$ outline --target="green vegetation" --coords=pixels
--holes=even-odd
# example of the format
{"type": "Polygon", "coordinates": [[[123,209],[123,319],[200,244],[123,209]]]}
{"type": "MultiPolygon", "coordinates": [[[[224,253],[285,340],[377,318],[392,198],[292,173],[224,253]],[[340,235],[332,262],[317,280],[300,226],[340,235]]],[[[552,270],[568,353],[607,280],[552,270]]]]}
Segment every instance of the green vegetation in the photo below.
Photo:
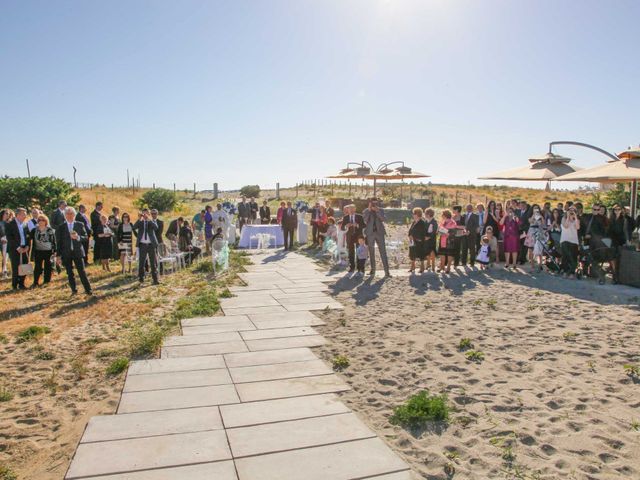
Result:
{"type": "Polygon", "coordinates": [[[128,333],[126,340],[127,342],[127,350],[132,357],[138,357],[152,355],[156,354],[162,343],[165,333],[164,329],[156,323],[149,321],[140,321],[133,325],[128,333]]]}
{"type": "Polygon", "coordinates": [[[458,350],[461,351],[465,351],[473,348],[473,344],[470,338],[464,338],[461,339],[458,346],[458,350]]]}
{"type": "Polygon", "coordinates": [[[2,464],[0,464],[0,480],[17,480],[18,478],[16,474],[7,466],[2,464]]]}
{"type": "Polygon", "coordinates": [[[412,428],[417,428],[425,426],[429,421],[439,421],[448,422],[449,418],[449,409],[448,400],[446,394],[436,395],[429,395],[429,391],[423,391],[410,397],[404,404],[395,408],[390,420],[391,424],[412,428]]]}
{"type": "Polygon", "coordinates": [[[188,318],[208,316],[214,315],[218,311],[220,307],[215,287],[208,287],[197,292],[179,299],[176,304],[176,308],[173,317],[177,320],[188,318]]]}
{"type": "Polygon", "coordinates": [[[333,358],[332,363],[333,369],[336,371],[341,371],[349,367],[350,363],[349,359],[346,356],[342,355],[338,355],[333,358]]]}
{"type": "Polygon", "coordinates": [[[248,198],[252,197],[256,198],[260,197],[260,194],[261,190],[259,185],[244,185],[240,190],[240,195],[248,198]]]}
{"type": "Polygon", "coordinates": [[[72,193],[73,190],[70,184],[63,179],[52,177],[39,177],[35,176],[29,177],[12,178],[5,176],[0,178],[0,206],[14,209],[22,206],[28,209],[34,207],[38,207],[48,214],[54,211],[59,200],[65,200],[68,204],[73,206],[77,204],[80,199],[79,193],[72,193]]]}
{"type": "Polygon", "coordinates": [[[95,355],[98,359],[111,357],[115,356],[119,353],[119,349],[109,348],[104,348],[102,349],[97,351],[95,355]]]}
{"type": "Polygon", "coordinates": [[[8,337],[4,334],[0,333],[0,344],[7,344],[9,340],[8,341],[8,337]]]}
{"type": "Polygon", "coordinates": [[[49,327],[43,326],[31,326],[26,329],[20,332],[17,336],[16,343],[22,343],[41,338],[43,336],[51,331],[49,327]]]}
{"type": "Polygon", "coordinates": [[[80,380],[84,378],[88,372],[88,369],[86,359],[84,355],[78,355],[72,359],[70,364],[70,368],[76,380],[80,380]]]}
{"type": "Polygon", "coordinates": [[[490,298],[486,300],[486,304],[489,309],[493,310],[497,310],[497,300],[493,298],[490,298]]]}
{"type": "Polygon", "coordinates": [[[577,337],[577,333],[570,331],[568,331],[563,333],[563,337],[564,341],[571,342],[575,341],[576,337],[577,337]]]}
{"type": "Polygon", "coordinates": [[[476,350],[470,350],[465,353],[465,357],[470,361],[478,363],[482,362],[484,360],[485,356],[483,352],[476,350]]]}
{"type": "Polygon", "coordinates": [[[640,431],[640,422],[636,420],[632,420],[631,423],[631,430],[634,431],[640,431]]]}
{"type": "Polygon", "coordinates": [[[48,351],[41,351],[34,357],[38,360],[40,360],[47,361],[52,360],[56,357],[55,356],[52,352],[48,351]]]}
{"type": "Polygon", "coordinates": [[[114,376],[118,375],[127,369],[129,365],[129,359],[125,357],[121,357],[111,362],[106,371],[107,375],[114,376]]]}
{"type": "Polygon", "coordinates": [[[142,208],[147,207],[151,209],[156,209],[160,212],[170,212],[174,210],[178,204],[179,200],[175,192],[167,189],[155,189],[144,192],[142,196],[135,202],[138,207],[142,208]]]}
{"type": "Polygon", "coordinates": [[[637,379],[640,375],[640,365],[636,364],[625,364],[623,367],[626,374],[631,377],[637,379]]]}
{"type": "Polygon", "coordinates": [[[220,298],[231,298],[234,296],[231,291],[227,288],[225,288],[219,295],[220,298]]]}
{"type": "Polygon", "coordinates": [[[7,387],[3,385],[1,386],[0,387],[0,402],[6,402],[11,401],[14,397],[14,393],[7,387]]]}

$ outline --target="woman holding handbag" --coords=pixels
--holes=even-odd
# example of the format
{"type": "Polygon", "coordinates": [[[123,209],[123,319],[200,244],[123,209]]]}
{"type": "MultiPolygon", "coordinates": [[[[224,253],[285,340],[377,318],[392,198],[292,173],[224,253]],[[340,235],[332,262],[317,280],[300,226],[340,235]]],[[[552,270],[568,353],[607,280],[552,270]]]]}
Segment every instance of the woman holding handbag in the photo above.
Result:
{"type": "Polygon", "coordinates": [[[37,226],[31,231],[32,251],[32,258],[35,264],[33,284],[31,288],[38,288],[40,278],[44,271],[43,285],[50,282],[52,274],[52,259],[55,254],[56,248],[55,231],[49,224],[48,218],[44,215],[40,214],[37,218],[37,226]]]}

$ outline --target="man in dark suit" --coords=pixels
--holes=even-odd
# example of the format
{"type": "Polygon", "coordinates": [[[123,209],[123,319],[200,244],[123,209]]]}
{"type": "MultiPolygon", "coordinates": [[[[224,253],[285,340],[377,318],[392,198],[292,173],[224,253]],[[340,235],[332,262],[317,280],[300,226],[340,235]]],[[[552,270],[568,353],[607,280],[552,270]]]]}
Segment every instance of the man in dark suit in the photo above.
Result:
{"type": "Polygon", "coordinates": [[[139,281],[143,284],[145,272],[145,265],[148,259],[154,286],[159,284],[158,277],[156,250],[158,243],[158,227],[152,220],[149,214],[149,210],[145,208],[142,210],[140,219],[134,224],[133,229],[137,238],[137,248],[139,249],[138,268],[139,281]]]}
{"type": "Polygon", "coordinates": [[[343,217],[340,226],[341,230],[346,232],[346,243],[348,250],[349,263],[350,265],[349,273],[354,273],[356,265],[355,260],[355,249],[358,242],[358,238],[363,235],[363,233],[365,226],[364,220],[362,215],[356,213],[356,208],[354,204],[346,206],[347,212],[343,217]]]}
{"type": "MultiPolygon", "coordinates": [[[[83,242],[83,246],[85,254],[84,260],[86,265],[88,265],[89,241],[95,227],[89,219],[86,213],[86,207],[81,204],[78,207],[78,212],[76,215],[75,221],[83,223],[87,232],[87,238],[83,242]]],[[[101,220],[100,222],[98,225],[101,225],[101,220]]],[[[95,253],[95,246],[94,248],[94,255],[95,253]]]]}
{"type": "Polygon", "coordinates": [[[257,220],[259,208],[257,203],[253,197],[251,198],[250,199],[249,205],[250,213],[249,211],[250,220],[250,224],[255,224],[257,220]]]}
{"type": "Polygon", "coordinates": [[[6,224],[5,231],[7,238],[7,251],[10,258],[12,274],[12,290],[25,289],[25,276],[19,276],[19,264],[29,262],[29,237],[28,232],[24,224],[27,214],[26,208],[17,208],[15,212],[15,216],[14,220],[6,224]]]}
{"type": "Polygon", "coordinates": [[[87,295],[92,295],[92,289],[86,274],[84,261],[85,253],[83,245],[88,238],[88,234],[83,222],[76,221],[76,210],[68,206],[65,210],[65,222],[56,228],[56,248],[58,257],[57,262],[62,264],[65,268],[67,273],[69,285],[73,294],[77,294],[76,282],[74,272],[74,265],[77,270],[79,277],[87,295]]]}
{"type": "Polygon", "coordinates": [[[184,221],[183,217],[179,217],[171,221],[166,232],[166,237],[171,241],[178,242],[180,229],[184,221]]]}
{"type": "Polygon", "coordinates": [[[526,264],[528,255],[528,248],[525,244],[525,238],[522,236],[528,232],[530,224],[530,219],[532,215],[532,210],[529,204],[525,201],[521,201],[517,210],[516,209],[516,214],[520,221],[519,225],[520,241],[520,249],[518,257],[518,263],[522,265],[526,264]]]}
{"type": "Polygon", "coordinates": [[[473,205],[469,204],[466,207],[466,211],[463,217],[465,232],[461,240],[461,263],[464,267],[468,263],[472,266],[474,266],[476,254],[476,244],[479,231],[479,216],[473,212],[473,205]]]}
{"type": "Polygon", "coordinates": [[[284,251],[292,250],[293,248],[294,231],[296,230],[298,222],[297,218],[297,214],[296,210],[292,206],[291,201],[287,202],[287,206],[284,210],[282,216],[282,226],[284,237],[284,251]]]}
{"type": "Polygon", "coordinates": [[[270,208],[268,205],[267,201],[265,200],[260,208],[259,214],[260,216],[260,223],[263,224],[269,224],[271,219],[271,213],[270,208]]]}
{"type": "Polygon", "coordinates": [[[151,217],[152,221],[156,224],[157,228],[156,236],[159,244],[163,243],[164,222],[158,218],[159,213],[157,209],[151,209],[150,214],[151,212],[151,217]]]}
{"type": "Polygon", "coordinates": [[[65,210],[68,204],[63,200],[58,201],[58,207],[52,214],[50,223],[52,228],[56,229],[61,224],[65,223],[65,210]]]}
{"type": "Polygon", "coordinates": [[[239,220],[239,226],[241,232],[243,227],[249,220],[251,212],[251,208],[245,197],[242,197],[242,201],[237,205],[238,216],[239,220]]]}
{"type": "Polygon", "coordinates": [[[320,243],[319,236],[320,231],[319,228],[319,224],[321,212],[320,203],[316,202],[314,207],[310,211],[311,218],[310,220],[312,228],[312,239],[313,241],[312,246],[316,246],[320,243]]]}
{"type": "MultiPolygon", "coordinates": [[[[102,214],[103,204],[102,202],[96,202],[95,209],[91,212],[90,217],[90,227],[91,231],[96,231],[101,224],[101,220],[100,218],[102,214]]],[[[98,246],[94,244],[94,263],[98,263],[100,261],[99,254],[99,248],[95,248],[98,246]]],[[[88,257],[88,250],[86,254],[88,257]]]]}

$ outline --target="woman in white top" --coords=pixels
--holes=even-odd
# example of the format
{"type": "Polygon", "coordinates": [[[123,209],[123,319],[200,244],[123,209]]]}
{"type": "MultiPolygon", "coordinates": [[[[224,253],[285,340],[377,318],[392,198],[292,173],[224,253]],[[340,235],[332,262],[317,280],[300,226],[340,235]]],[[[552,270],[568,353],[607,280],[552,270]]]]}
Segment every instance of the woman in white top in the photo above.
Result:
{"type": "Polygon", "coordinates": [[[578,238],[578,231],[580,228],[580,222],[577,216],[575,208],[571,207],[562,219],[562,226],[560,239],[562,256],[562,266],[563,276],[575,277],[575,272],[577,267],[578,247],[579,243],[578,238]]]}

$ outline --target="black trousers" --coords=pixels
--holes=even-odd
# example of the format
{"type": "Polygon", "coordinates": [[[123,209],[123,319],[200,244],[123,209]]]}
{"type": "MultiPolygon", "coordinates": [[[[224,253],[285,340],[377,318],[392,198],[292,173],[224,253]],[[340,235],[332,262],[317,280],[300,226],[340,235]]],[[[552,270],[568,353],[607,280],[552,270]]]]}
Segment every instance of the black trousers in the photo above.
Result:
{"type": "Polygon", "coordinates": [[[466,265],[468,263],[473,266],[475,262],[476,254],[476,244],[477,235],[468,235],[463,237],[462,236],[461,245],[461,258],[460,258],[462,265],[466,265]]]}
{"type": "Polygon", "coordinates": [[[315,244],[319,243],[319,233],[320,233],[318,224],[314,222],[312,224],[312,235],[313,243],[315,244]]]}
{"type": "Polygon", "coordinates": [[[51,279],[52,273],[52,266],[51,262],[52,250],[39,250],[35,249],[34,252],[34,259],[35,263],[34,268],[34,284],[38,284],[40,277],[44,270],[44,283],[49,283],[51,279]]]}
{"type": "Polygon", "coordinates": [[[24,288],[25,276],[19,276],[18,273],[20,263],[24,263],[28,262],[28,258],[27,254],[21,254],[16,251],[9,251],[9,255],[10,259],[12,274],[12,289],[20,288],[24,288]]]}
{"type": "Polygon", "coordinates": [[[74,294],[77,290],[77,288],[74,271],[74,264],[81,281],[84,288],[87,293],[91,292],[91,287],[85,269],[84,259],[81,257],[73,257],[71,258],[63,258],[62,261],[67,273],[69,286],[74,294]]]}
{"type": "Polygon", "coordinates": [[[284,249],[286,250],[290,250],[293,248],[294,234],[295,229],[285,228],[283,228],[284,240],[284,249]]]}
{"type": "Polygon", "coordinates": [[[454,242],[454,266],[458,266],[460,262],[462,243],[462,237],[455,237],[454,242]]]}
{"type": "Polygon", "coordinates": [[[577,260],[579,252],[578,245],[566,241],[561,243],[561,248],[562,258],[561,267],[563,271],[568,274],[575,274],[577,267],[577,260]]]}
{"type": "Polygon", "coordinates": [[[241,232],[245,224],[249,223],[249,219],[246,217],[240,217],[239,220],[239,226],[241,232]]]}
{"type": "Polygon", "coordinates": [[[151,271],[152,278],[154,283],[158,283],[158,271],[157,266],[156,247],[150,244],[140,243],[138,247],[139,249],[139,260],[138,258],[139,266],[138,271],[139,279],[141,282],[144,280],[145,272],[145,265],[148,259],[149,264],[151,271]]]}
{"type": "Polygon", "coordinates": [[[356,251],[357,241],[353,242],[347,242],[348,255],[350,268],[351,270],[355,270],[356,266],[355,251],[356,251]]]}

